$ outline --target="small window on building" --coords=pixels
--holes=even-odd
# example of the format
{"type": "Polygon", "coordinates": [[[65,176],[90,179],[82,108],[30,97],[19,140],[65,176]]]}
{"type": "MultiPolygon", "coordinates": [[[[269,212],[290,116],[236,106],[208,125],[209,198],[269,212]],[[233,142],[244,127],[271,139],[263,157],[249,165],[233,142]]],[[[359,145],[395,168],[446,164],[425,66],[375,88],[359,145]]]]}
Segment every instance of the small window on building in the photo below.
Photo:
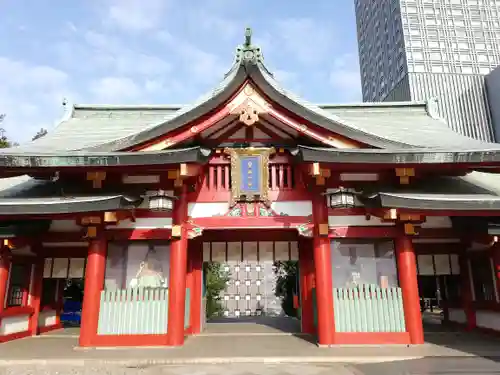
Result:
{"type": "Polygon", "coordinates": [[[24,264],[12,264],[10,271],[10,277],[9,290],[7,302],[7,306],[11,307],[18,306],[23,306],[23,304],[27,302],[27,294],[28,296],[30,270],[29,266],[24,264]]]}
{"type": "Polygon", "coordinates": [[[490,256],[484,255],[477,255],[475,254],[470,260],[474,293],[476,301],[494,301],[496,300],[492,265],[490,256]]]}

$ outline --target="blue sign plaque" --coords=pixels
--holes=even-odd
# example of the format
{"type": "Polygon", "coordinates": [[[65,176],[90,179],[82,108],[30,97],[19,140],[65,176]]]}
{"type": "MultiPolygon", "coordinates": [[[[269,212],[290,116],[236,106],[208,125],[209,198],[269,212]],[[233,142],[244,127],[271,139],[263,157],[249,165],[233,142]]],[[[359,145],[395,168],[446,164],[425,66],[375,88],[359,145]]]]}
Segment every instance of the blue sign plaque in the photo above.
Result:
{"type": "Polygon", "coordinates": [[[260,156],[240,156],[241,183],[240,190],[243,194],[245,192],[256,193],[260,193],[261,187],[261,170],[260,165],[261,163],[260,156]]]}
{"type": "Polygon", "coordinates": [[[268,168],[270,155],[275,152],[274,148],[255,148],[251,147],[238,149],[232,148],[225,148],[225,153],[229,154],[231,158],[231,204],[241,201],[251,202],[256,200],[263,201],[268,201],[268,186],[269,172],[268,168]]]}

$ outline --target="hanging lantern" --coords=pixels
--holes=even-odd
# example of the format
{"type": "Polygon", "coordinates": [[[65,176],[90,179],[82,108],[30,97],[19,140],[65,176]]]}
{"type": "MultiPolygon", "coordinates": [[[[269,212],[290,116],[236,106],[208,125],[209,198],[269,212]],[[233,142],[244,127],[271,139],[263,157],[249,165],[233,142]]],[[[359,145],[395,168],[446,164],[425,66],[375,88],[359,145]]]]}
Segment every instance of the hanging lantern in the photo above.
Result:
{"type": "Polygon", "coordinates": [[[171,211],[173,208],[173,197],[168,196],[166,192],[162,190],[158,190],[149,196],[149,209],[153,211],[171,211]]]}
{"type": "Polygon", "coordinates": [[[332,192],[327,193],[327,203],[330,208],[352,208],[356,206],[356,202],[355,195],[354,191],[347,189],[341,187],[332,192]]]}

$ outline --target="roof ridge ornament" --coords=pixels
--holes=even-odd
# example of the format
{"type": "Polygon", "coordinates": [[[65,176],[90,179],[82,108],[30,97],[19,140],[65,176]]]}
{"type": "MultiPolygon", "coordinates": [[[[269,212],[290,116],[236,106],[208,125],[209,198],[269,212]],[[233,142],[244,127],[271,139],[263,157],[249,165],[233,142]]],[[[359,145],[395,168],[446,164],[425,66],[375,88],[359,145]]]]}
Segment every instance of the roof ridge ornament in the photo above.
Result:
{"type": "Polygon", "coordinates": [[[245,40],[243,44],[238,46],[236,50],[236,64],[243,64],[250,63],[252,64],[263,63],[263,58],[262,53],[260,47],[252,44],[252,30],[249,26],[245,30],[245,40]]]}

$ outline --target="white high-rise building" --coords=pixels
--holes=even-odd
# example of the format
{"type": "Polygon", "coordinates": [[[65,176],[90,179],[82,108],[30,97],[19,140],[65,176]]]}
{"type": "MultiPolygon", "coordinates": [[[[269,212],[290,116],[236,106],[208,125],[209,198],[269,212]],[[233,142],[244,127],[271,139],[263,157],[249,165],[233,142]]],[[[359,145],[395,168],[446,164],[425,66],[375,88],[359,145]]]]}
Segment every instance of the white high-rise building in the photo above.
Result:
{"type": "Polygon", "coordinates": [[[363,101],[390,101],[427,100],[436,96],[440,114],[454,130],[471,137],[489,141],[494,139],[484,82],[484,76],[500,63],[500,0],[355,0],[355,5],[363,101]]]}

